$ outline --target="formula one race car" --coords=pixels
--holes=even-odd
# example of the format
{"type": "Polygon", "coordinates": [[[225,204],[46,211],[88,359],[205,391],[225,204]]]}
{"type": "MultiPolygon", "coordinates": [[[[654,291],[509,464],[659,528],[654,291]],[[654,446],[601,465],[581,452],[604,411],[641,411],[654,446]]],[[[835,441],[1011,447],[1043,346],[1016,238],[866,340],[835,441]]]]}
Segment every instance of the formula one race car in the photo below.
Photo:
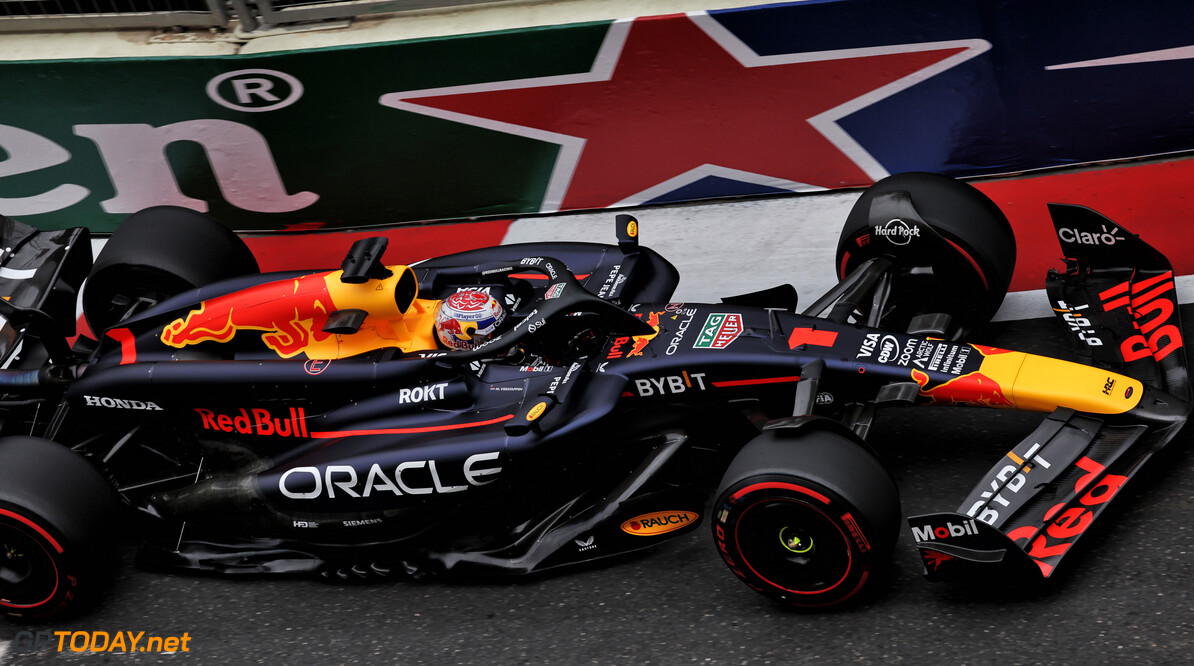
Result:
{"type": "MultiPolygon", "coordinates": [[[[961,342],[997,311],[1010,280],[1016,252],[1010,225],[995,205],[971,186],[931,174],[902,174],[882,180],[864,193],[847,219],[837,254],[840,284],[798,314],[794,288],[781,286],[707,305],[668,302],[678,278],[670,263],[638,243],[637,221],[619,214],[616,245],[545,243],[500,246],[399,266],[383,265],[384,243],[376,238],[354,244],[339,270],[261,274],[243,243],[218,223],[185,208],[153,208],[129,217],[92,264],[86,230],[46,232],[4,219],[0,282],[3,434],[0,444],[0,608],[18,618],[44,618],[99,592],[124,534],[139,541],[141,562],[174,569],[226,573],[312,573],[351,580],[392,575],[529,573],[643,549],[692,530],[708,516],[720,556],[748,586],[792,606],[818,608],[853,599],[893,549],[902,521],[897,485],[865,440],[876,407],[916,404],[979,405],[1046,412],[1043,425],[1002,459],[955,512],[913,517],[910,526],[931,578],[1005,573],[1023,580],[1046,578],[1140,464],[1172,438],[1189,414],[1190,393],[1171,268],[1162,255],[1101,215],[1076,205],[1050,205],[1068,268],[1048,276],[1048,294],[1087,363],[1075,363],[961,342]],[[437,313],[459,292],[503,305],[505,328],[465,349],[446,349],[435,332],[437,313]],[[67,346],[84,277],[83,312],[96,337],[67,346]]],[[[457,326],[451,334],[469,338],[475,326],[457,326]]]]}

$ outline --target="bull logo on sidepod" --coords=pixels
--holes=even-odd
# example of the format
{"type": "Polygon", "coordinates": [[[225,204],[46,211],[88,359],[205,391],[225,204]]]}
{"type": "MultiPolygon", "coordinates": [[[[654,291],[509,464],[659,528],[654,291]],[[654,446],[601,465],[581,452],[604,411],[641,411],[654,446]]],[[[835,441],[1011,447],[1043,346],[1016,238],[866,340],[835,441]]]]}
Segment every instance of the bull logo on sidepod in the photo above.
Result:
{"type": "Polygon", "coordinates": [[[226,344],[241,330],[260,331],[262,342],[282,358],[291,358],[303,353],[309,359],[332,359],[385,347],[399,347],[405,351],[435,349],[433,321],[437,301],[419,301],[417,282],[407,266],[393,266],[389,276],[360,282],[343,282],[342,271],[323,272],[261,284],[206,300],[197,308],[163,328],[160,338],[164,345],[179,348],[211,341],[226,344]],[[355,328],[343,327],[325,332],[330,316],[341,309],[364,311],[367,317],[355,328]]]}
{"type": "Polygon", "coordinates": [[[308,357],[334,357],[337,345],[334,335],[322,331],[330,313],[336,310],[328,278],[330,272],[261,284],[204,301],[199,308],[167,325],[161,335],[162,342],[168,346],[180,348],[209,341],[225,343],[233,339],[239,330],[264,331],[260,339],[282,358],[289,358],[305,351],[308,357]]]}

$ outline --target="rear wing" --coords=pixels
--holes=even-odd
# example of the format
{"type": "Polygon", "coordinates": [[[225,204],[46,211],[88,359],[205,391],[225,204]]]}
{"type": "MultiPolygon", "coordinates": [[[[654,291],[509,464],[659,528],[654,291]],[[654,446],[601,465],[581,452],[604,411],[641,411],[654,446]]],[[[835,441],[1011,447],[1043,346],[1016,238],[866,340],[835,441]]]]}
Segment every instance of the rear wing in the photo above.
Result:
{"type": "Polygon", "coordinates": [[[84,228],[44,231],[0,215],[0,368],[36,367],[47,359],[64,362],[67,354],[66,336],[75,334],[79,290],[91,267],[92,257],[89,232],[84,228]],[[38,338],[41,344],[34,347],[25,346],[25,339],[38,338]]]}
{"type": "Polygon", "coordinates": [[[1046,579],[1126,483],[1154,453],[1167,444],[1183,426],[1190,413],[1190,385],[1172,268],[1164,255],[1101,214],[1081,206],[1052,204],[1048,205],[1067,264],[1066,272],[1050,271],[1045,285],[1054,310],[1083,362],[1110,370],[1104,391],[1116,391],[1115,376],[1124,375],[1140,380],[1145,386],[1137,406],[1122,415],[1094,415],[1059,408],[986,474],[956,511],[916,516],[908,519],[929,580],[989,577],[993,573],[1006,573],[1018,580],[1046,579]]]}

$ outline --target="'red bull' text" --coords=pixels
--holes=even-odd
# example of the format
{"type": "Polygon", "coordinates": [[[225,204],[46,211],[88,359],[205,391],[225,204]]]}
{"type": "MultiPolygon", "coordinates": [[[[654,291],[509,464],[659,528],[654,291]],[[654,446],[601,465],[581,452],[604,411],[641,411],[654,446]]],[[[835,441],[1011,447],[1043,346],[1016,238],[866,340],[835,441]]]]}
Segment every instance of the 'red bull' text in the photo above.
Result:
{"type": "Polygon", "coordinates": [[[296,437],[309,437],[305,421],[305,409],[300,408],[289,408],[288,416],[276,418],[269,410],[258,408],[247,410],[242,407],[237,415],[221,414],[209,409],[195,408],[196,413],[201,417],[201,427],[208,430],[259,436],[296,437]]]}

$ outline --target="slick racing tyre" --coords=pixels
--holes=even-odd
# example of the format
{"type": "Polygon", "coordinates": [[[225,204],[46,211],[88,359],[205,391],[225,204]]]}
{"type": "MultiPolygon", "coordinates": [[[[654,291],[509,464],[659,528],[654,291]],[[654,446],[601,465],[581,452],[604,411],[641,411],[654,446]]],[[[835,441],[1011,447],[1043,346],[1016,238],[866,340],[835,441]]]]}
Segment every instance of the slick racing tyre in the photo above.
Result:
{"type": "Polygon", "coordinates": [[[853,599],[888,559],[899,532],[901,515],[897,488],[890,474],[867,448],[852,437],[832,430],[807,430],[808,426],[797,431],[769,430],[747,444],[728,467],[713,507],[712,525],[716,546],[728,567],[751,588],[786,605],[807,609],[827,608],[853,599]]]}
{"type": "Polygon", "coordinates": [[[948,313],[953,320],[951,337],[956,338],[985,325],[995,315],[1009,287],[1016,261],[1016,247],[1013,232],[1006,217],[994,202],[973,186],[942,175],[916,172],[892,175],[871,185],[854,205],[843,228],[836,253],[836,266],[840,280],[868,259],[881,256],[890,259],[895,266],[894,281],[880,327],[904,331],[913,318],[921,314],[948,313]],[[905,192],[912,208],[892,197],[905,192]],[[935,234],[916,226],[927,225],[935,234]]]}
{"type": "Polygon", "coordinates": [[[84,312],[88,325],[97,336],[142,305],[152,305],[189,289],[232,277],[259,272],[257,262],[244,242],[235,234],[210,216],[190,209],[172,206],[158,206],[142,210],[128,217],[111,236],[99,254],[87,279],[82,299],[84,312]]]}
{"type": "Polygon", "coordinates": [[[121,505],[113,488],[86,460],[55,442],[31,437],[0,438],[0,612],[21,620],[40,620],[73,609],[92,600],[107,586],[118,558],[116,533],[121,505]]]}

